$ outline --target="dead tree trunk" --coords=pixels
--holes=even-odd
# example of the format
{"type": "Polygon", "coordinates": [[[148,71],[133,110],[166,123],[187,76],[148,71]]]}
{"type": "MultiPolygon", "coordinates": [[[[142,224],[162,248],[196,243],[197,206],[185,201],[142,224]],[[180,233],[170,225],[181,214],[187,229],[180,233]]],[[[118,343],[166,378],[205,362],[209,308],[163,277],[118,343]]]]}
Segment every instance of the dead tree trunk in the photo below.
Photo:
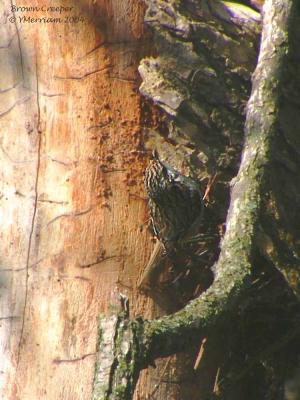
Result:
{"type": "MultiPolygon", "coordinates": [[[[37,2],[23,1],[19,10],[8,0],[0,3],[0,50],[1,81],[0,88],[0,147],[1,285],[0,343],[1,353],[0,398],[8,400],[22,399],[75,400],[91,398],[96,352],[98,317],[100,312],[108,312],[115,299],[115,293],[135,286],[139,269],[146,263],[152,244],[144,224],[147,217],[145,201],[142,192],[142,173],[145,163],[141,125],[143,120],[137,78],[137,68],[140,58],[149,52],[150,44],[144,33],[144,6],[142,2],[107,1],[87,2],[68,1],[56,2],[55,6],[64,7],[59,11],[51,9],[53,1],[37,2]]],[[[142,312],[146,309],[146,301],[136,298],[135,307],[142,312]]],[[[151,316],[152,305],[148,303],[148,312],[151,316]]]]}
{"type": "MultiPolygon", "coordinates": [[[[1,359],[0,392],[3,399],[67,399],[131,398],[140,371],[160,357],[194,346],[186,358],[193,365],[203,336],[207,337],[206,350],[197,372],[187,374],[186,359],[162,363],[158,373],[150,369],[143,373],[136,391],[136,399],[159,398],[198,399],[212,392],[229,394],[231,399],[240,398],[243,388],[247,393],[243,398],[260,398],[251,385],[259,379],[268,389],[269,398],[280,390],[295,361],[298,332],[298,306],[294,294],[298,294],[299,281],[297,228],[298,224],[298,156],[297,69],[293,63],[297,58],[298,29],[296,24],[298,1],[290,11],[287,1],[270,1],[267,6],[264,42],[273,53],[262,53],[260,66],[269,66],[267,86],[254,87],[253,97],[259,93],[254,109],[249,102],[246,150],[233,193],[226,235],[223,241],[221,255],[216,265],[217,277],[212,287],[203,295],[177,314],[158,320],[129,320],[126,305],[118,318],[115,307],[119,291],[130,297],[132,317],[141,314],[146,318],[161,316],[167,309],[162,301],[161,310],[147,298],[137,293],[136,286],[154,246],[146,229],[147,209],[142,181],[148,151],[154,147],[175,167],[201,180],[204,187],[215,178],[202,227],[206,235],[201,245],[209,254],[185,274],[166,290],[179,307],[200,294],[211,282],[200,272],[212,266],[218,256],[218,241],[221,237],[230,199],[229,183],[237,172],[244,138],[245,106],[250,93],[252,72],[256,63],[260,26],[259,15],[249,9],[216,2],[170,1],[151,1],[145,19],[154,30],[154,39],[143,31],[144,3],[137,1],[62,2],[60,11],[51,9],[53,4],[47,1],[42,8],[25,0],[21,6],[36,9],[18,9],[8,0],[1,5],[0,79],[1,247],[1,303],[0,327],[1,359]],[[143,81],[141,91],[155,106],[139,97],[137,68],[141,58],[152,53],[158,57],[143,61],[140,68],[143,81]],[[112,319],[101,319],[100,354],[96,353],[98,317],[100,313],[113,314],[112,319]],[[276,32],[274,44],[268,40],[269,32],[276,32]],[[97,367],[93,394],[95,362],[100,357],[97,367]],[[110,374],[102,368],[111,364],[110,374]],[[255,117],[264,113],[265,121],[255,117]],[[272,88],[272,97],[264,97],[272,88]],[[290,43],[284,34],[288,30],[290,43]],[[216,345],[222,336],[222,346],[216,345]]],[[[262,82],[263,69],[258,69],[256,82],[262,82]]]]}

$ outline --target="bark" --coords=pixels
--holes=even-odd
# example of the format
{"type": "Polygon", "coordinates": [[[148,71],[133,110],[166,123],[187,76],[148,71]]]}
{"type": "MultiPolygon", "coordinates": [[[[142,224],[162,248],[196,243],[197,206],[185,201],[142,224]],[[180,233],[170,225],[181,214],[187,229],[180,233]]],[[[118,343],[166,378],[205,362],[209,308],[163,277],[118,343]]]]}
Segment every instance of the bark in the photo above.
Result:
{"type": "MultiPolygon", "coordinates": [[[[100,398],[130,399],[134,390],[135,379],[124,378],[129,370],[135,378],[141,368],[145,368],[157,358],[166,356],[183,350],[215,331],[224,333],[233,329],[227,321],[238,321],[243,318],[242,308],[251,313],[251,306],[260,302],[266,306],[265,318],[269,318],[257,336],[250,338],[246,353],[251,354],[248,365],[229,379],[225,376],[227,394],[237,399],[240,394],[232,392],[235,383],[252,374],[262,377],[268,389],[258,398],[283,398],[285,380],[290,373],[296,357],[291,354],[298,342],[300,330],[298,293],[299,277],[299,252],[296,228],[299,224],[299,178],[297,136],[298,119],[297,110],[299,91],[299,76],[296,72],[295,61],[299,59],[297,46],[300,32],[297,23],[299,16],[299,1],[267,0],[264,11],[263,30],[258,64],[253,76],[252,93],[248,102],[243,153],[238,174],[231,184],[230,204],[226,221],[226,232],[222,240],[220,255],[215,265],[215,278],[213,284],[200,296],[175,314],[155,320],[137,320],[130,322],[125,318],[127,328],[124,333],[117,329],[115,334],[128,340],[129,331],[132,336],[128,342],[126,355],[122,355],[115,343],[115,361],[124,367],[122,378],[112,375],[110,379],[110,392],[100,398]],[[285,310],[279,304],[274,308],[278,313],[273,320],[268,317],[271,302],[282,300],[285,310]],[[284,315],[286,319],[283,330],[281,319],[284,315]],[[257,280],[263,285],[259,288],[255,287],[257,280]],[[255,346],[251,353],[252,339],[255,346]],[[267,332],[268,338],[262,337],[267,332]]],[[[237,89],[243,90],[241,85],[234,85],[234,80],[243,70],[227,61],[229,67],[225,69],[223,80],[207,80],[207,95],[208,103],[190,94],[192,89],[188,88],[185,79],[197,76],[199,59],[195,43],[199,38],[199,47],[204,54],[212,43],[218,48],[216,24],[204,24],[191,22],[190,11],[195,15],[207,16],[205,6],[199,11],[194,3],[174,1],[170,3],[152,2],[147,14],[155,28],[167,56],[143,61],[141,69],[143,80],[142,93],[153,99],[169,116],[169,129],[165,136],[167,140],[192,142],[197,156],[205,148],[206,162],[202,160],[201,167],[209,168],[214,164],[212,147],[205,146],[205,141],[213,140],[212,119],[212,109],[221,99],[211,99],[208,94],[217,95],[228,82],[232,90],[224,89],[224,108],[220,112],[220,121],[224,121],[217,138],[230,127],[236,126],[237,133],[244,119],[238,115],[235,99],[243,99],[237,89]],[[186,52],[177,53],[178,46],[189,47],[189,41],[194,45],[188,54],[196,57],[187,59],[186,52]],[[230,126],[228,116],[235,112],[237,117],[230,126]],[[216,81],[221,90],[211,91],[211,85],[216,81]],[[210,41],[208,32],[214,31],[214,40],[210,41]],[[194,145],[200,136],[202,142],[194,145]],[[170,17],[166,21],[164,12],[170,17]]],[[[225,62],[217,51],[215,56],[217,60],[206,57],[205,61],[225,62]]],[[[218,164],[221,172],[230,174],[226,166],[218,164]]],[[[214,158],[221,157],[218,146],[214,158]]],[[[235,165],[237,155],[229,159],[235,165]]],[[[206,73],[207,69],[202,68],[199,74],[206,73]]],[[[228,150],[228,144],[225,140],[224,149],[228,150]]],[[[226,193],[224,178],[222,190],[226,193]]],[[[235,133],[230,131],[230,140],[235,133]]],[[[230,26],[231,31],[238,28],[230,26]]],[[[176,163],[176,156],[171,160],[176,163]]]]}
{"type": "MultiPolygon", "coordinates": [[[[247,240],[255,242],[250,267],[246,252],[243,259],[247,269],[226,287],[222,286],[220,277],[229,277],[230,271],[221,268],[216,281],[225,297],[217,307],[196,300],[184,311],[162,320],[130,320],[124,311],[110,320],[101,319],[102,335],[97,346],[98,313],[115,313],[116,291],[127,292],[131,301],[132,316],[143,314],[145,318],[164,314],[145,297],[136,294],[139,271],[147,262],[152,247],[144,222],[147,217],[141,174],[146,162],[147,148],[157,147],[164,158],[179,169],[201,180],[204,186],[217,173],[202,232],[207,233],[197,251],[209,250],[201,264],[210,267],[218,256],[219,231],[222,231],[229,203],[229,183],[236,174],[243,142],[244,109],[251,87],[250,76],[256,62],[259,29],[259,15],[241,6],[225,6],[218,2],[150,2],[146,19],[155,31],[154,41],[143,30],[144,5],[138,1],[62,2],[84,18],[84,24],[21,24],[7,19],[14,16],[8,0],[1,4],[0,66],[1,65],[0,110],[1,137],[0,137],[1,192],[1,397],[5,399],[86,399],[91,398],[95,364],[97,358],[94,397],[131,398],[140,369],[147,367],[162,349],[157,337],[166,345],[160,355],[173,353],[174,345],[165,331],[169,324],[178,343],[187,344],[177,327],[185,324],[185,311],[193,324],[183,331],[197,334],[197,346],[209,330],[219,331],[215,323],[226,315],[226,331],[223,325],[221,339],[229,331],[237,348],[220,346],[221,352],[236,355],[242,350],[245,359],[251,359],[246,369],[229,357],[221,371],[232,364],[239,369],[240,378],[229,382],[235,386],[229,397],[260,398],[250,390],[248,397],[239,394],[236,383],[258,370],[257,364],[268,374],[277,369],[272,359],[285,352],[293,362],[297,353],[291,345],[297,335],[297,314],[290,302],[296,302],[291,294],[285,294],[284,287],[292,287],[295,294],[299,287],[297,226],[299,225],[297,105],[298,92],[297,49],[299,35],[295,19],[290,18],[288,69],[274,83],[285,86],[280,101],[280,134],[274,134],[267,162],[272,166],[263,184],[263,195],[255,209],[246,211],[254,216],[260,205],[259,223],[253,239],[254,225],[245,232],[247,240]],[[255,327],[245,321],[251,314],[252,298],[269,298],[258,338],[255,327]],[[157,45],[157,59],[148,59],[140,66],[143,79],[142,93],[157,105],[157,109],[142,101],[137,93],[137,66],[141,57],[153,53],[153,43],[157,45]],[[249,267],[255,276],[243,304],[237,309],[236,320],[230,312],[224,315],[247,285],[249,267]],[[251,340],[247,347],[236,333],[250,328],[251,340]],[[208,313],[208,323],[191,312],[201,307],[208,313]],[[113,364],[110,374],[100,368],[113,364]],[[291,322],[282,324],[281,317],[291,322]]],[[[176,362],[168,362],[156,373],[162,376],[153,388],[148,389],[155,372],[151,369],[142,377],[135,396],[144,400],[153,393],[160,398],[188,398],[190,400],[211,392],[211,388],[202,392],[203,374],[184,384],[164,383],[165,375],[173,373],[176,362]],[[184,386],[195,393],[184,394],[184,386]]],[[[169,302],[181,304],[197,296],[202,282],[201,270],[193,267],[183,285],[181,278],[169,291],[173,294],[169,302]]],[[[210,332],[205,350],[216,345],[210,332]]],[[[286,370],[287,363],[278,357],[279,367],[286,370]]],[[[213,300],[213,288],[204,295],[213,300]]],[[[34,13],[33,17],[44,17],[44,12],[34,13]]],[[[22,6],[37,6],[24,0],[22,6]]],[[[234,189],[239,201],[241,193],[234,189]]],[[[224,239],[231,251],[229,239],[224,239]]]]}
{"type": "MultiPolygon", "coordinates": [[[[143,24],[144,6],[141,2],[110,1],[84,2],[66,1],[56,2],[55,6],[73,7],[72,12],[55,13],[39,11],[15,12],[16,22],[9,22],[13,15],[10,1],[2,1],[0,7],[0,65],[1,69],[0,100],[0,134],[1,284],[0,344],[1,358],[0,398],[8,400],[26,399],[69,400],[87,399],[91,397],[96,351],[98,315],[109,310],[114,300],[119,281],[129,287],[135,285],[139,267],[144,265],[151,249],[150,237],[143,225],[146,218],[146,206],[142,193],[142,173],[145,163],[143,156],[141,125],[142,121],[141,101],[137,91],[137,66],[141,56],[148,53],[148,39],[144,34],[143,24]],[[52,23],[22,23],[17,17],[69,17],[81,16],[84,22],[52,23]]],[[[54,6],[53,2],[22,1],[19,6],[54,6]]],[[[146,308],[144,299],[136,299],[136,310],[143,312],[146,308]]],[[[148,311],[150,316],[152,307],[149,303],[148,311]]],[[[122,285],[119,290],[126,290],[122,285]]]]}

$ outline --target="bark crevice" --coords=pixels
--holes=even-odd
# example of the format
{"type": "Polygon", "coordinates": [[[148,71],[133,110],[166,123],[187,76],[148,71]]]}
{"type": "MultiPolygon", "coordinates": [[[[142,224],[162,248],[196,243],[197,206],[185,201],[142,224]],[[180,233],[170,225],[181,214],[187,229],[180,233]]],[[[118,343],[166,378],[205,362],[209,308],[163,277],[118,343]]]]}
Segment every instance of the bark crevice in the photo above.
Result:
{"type": "Polygon", "coordinates": [[[40,126],[41,122],[40,117],[40,101],[38,69],[38,64],[36,59],[36,92],[37,114],[36,130],[37,138],[37,153],[36,170],[36,174],[34,188],[34,201],[30,232],[29,233],[28,245],[26,262],[25,271],[25,283],[24,304],[23,308],[21,328],[17,356],[16,369],[18,369],[20,361],[20,357],[22,349],[22,342],[24,333],[25,325],[26,311],[28,296],[28,283],[29,277],[30,259],[32,247],[33,237],[35,227],[36,217],[38,205],[38,187],[40,171],[41,155],[41,135],[40,126]]]}

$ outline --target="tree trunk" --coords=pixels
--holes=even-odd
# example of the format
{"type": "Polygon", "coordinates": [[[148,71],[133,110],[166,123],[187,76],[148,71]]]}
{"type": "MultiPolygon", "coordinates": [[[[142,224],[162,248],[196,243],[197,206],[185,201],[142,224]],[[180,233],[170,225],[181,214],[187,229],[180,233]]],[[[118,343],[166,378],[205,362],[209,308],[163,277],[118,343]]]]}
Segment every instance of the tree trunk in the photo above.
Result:
{"type": "Polygon", "coordinates": [[[25,0],[22,5],[37,9],[18,9],[6,0],[1,6],[0,167],[1,175],[0,203],[2,251],[0,255],[2,292],[0,321],[1,367],[0,391],[2,399],[130,399],[135,388],[135,399],[204,399],[213,392],[214,396],[225,394],[231,398],[282,398],[283,384],[295,364],[298,329],[298,306],[294,294],[299,294],[298,246],[297,237],[298,215],[297,106],[297,70],[290,61],[297,58],[298,28],[287,23],[283,9],[289,15],[288,0],[268,1],[265,22],[265,49],[269,49],[268,29],[281,34],[289,29],[294,39],[287,51],[289,55],[288,72],[276,69],[285,50],[284,35],[277,37],[278,53],[261,52],[261,63],[271,55],[270,69],[272,97],[268,86],[262,100],[263,69],[257,70],[255,103],[249,103],[246,148],[238,178],[234,182],[226,234],[223,240],[221,255],[215,267],[217,274],[215,282],[205,293],[177,314],[158,320],[151,320],[196,299],[212,282],[210,269],[217,259],[230,199],[230,182],[237,173],[244,140],[245,106],[251,90],[251,74],[257,61],[260,15],[249,8],[219,2],[149,0],[145,19],[152,29],[152,34],[144,32],[145,3],[124,1],[62,2],[54,4],[64,9],[52,10],[50,0],[43,5],[25,0]],[[193,249],[195,255],[206,254],[195,263],[179,264],[178,276],[164,267],[167,280],[159,306],[135,289],[154,247],[147,225],[148,214],[142,176],[152,147],[173,166],[201,181],[208,198],[202,229],[203,238],[193,249]],[[157,54],[140,62],[141,92],[150,102],[137,93],[140,82],[137,70],[141,57],[157,54]],[[130,322],[124,295],[129,297],[131,317],[144,316],[130,322]],[[162,360],[154,360],[186,349],[185,354],[162,360]],[[140,371],[155,361],[158,366],[143,371],[137,384],[140,371]],[[123,311],[118,314],[119,293],[122,293],[123,311]],[[274,123],[279,130],[273,130],[273,114],[281,116],[274,123]],[[255,119],[263,110],[265,119],[255,119]],[[277,89],[286,96],[278,99],[277,89]],[[265,168],[271,158],[270,173],[265,168]],[[123,368],[131,360],[130,369],[123,368]],[[288,120],[292,109],[293,122],[288,120]]]}
{"type": "Polygon", "coordinates": [[[62,12],[47,10],[53,2],[21,2],[24,7],[43,7],[43,9],[24,12],[24,8],[17,11],[8,0],[1,3],[1,41],[0,45],[1,79],[1,135],[0,139],[1,187],[1,330],[1,399],[56,399],[71,400],[91,398],[99,314],[109,310],[119,290],[136,297],[132,313],[148,313],[150,317],[153,308],[146,298],[138,298],[134,289],[139,270],[146,262],[152,247],[151,237],[146,229],[147,209],[143,191],[142,176],[145,164],[142,127],[143,119],[141,100],[137,91],[138,83],[137,65],[142,55],[149,54],[149,38],[144,33],[144,4],[139,1],[56,2],[55,6],[70,7],[62,12]],[[23,18],[62,18],[62,22],[24,22],[23,18]]]}

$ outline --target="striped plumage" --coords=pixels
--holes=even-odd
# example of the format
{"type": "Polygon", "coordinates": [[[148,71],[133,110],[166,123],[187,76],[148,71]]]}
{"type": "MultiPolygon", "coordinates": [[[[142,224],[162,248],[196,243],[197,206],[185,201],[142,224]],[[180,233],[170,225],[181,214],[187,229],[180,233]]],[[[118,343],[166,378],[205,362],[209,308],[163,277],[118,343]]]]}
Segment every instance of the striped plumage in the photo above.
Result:
{"type": "Polygon", "coordinates": [[[145,172],[145,185],[149,200],[149,206],[154,232],[157,237],[164,245],[168,252],[175,250],[180,244],[180,240],[182,239],[199,224],[203,209],[203,205],[202,196],[199,184],[194,180],[181,174],[169,166],[160,161],[156,153],[154,153],[153,158],[145,172]]]}

